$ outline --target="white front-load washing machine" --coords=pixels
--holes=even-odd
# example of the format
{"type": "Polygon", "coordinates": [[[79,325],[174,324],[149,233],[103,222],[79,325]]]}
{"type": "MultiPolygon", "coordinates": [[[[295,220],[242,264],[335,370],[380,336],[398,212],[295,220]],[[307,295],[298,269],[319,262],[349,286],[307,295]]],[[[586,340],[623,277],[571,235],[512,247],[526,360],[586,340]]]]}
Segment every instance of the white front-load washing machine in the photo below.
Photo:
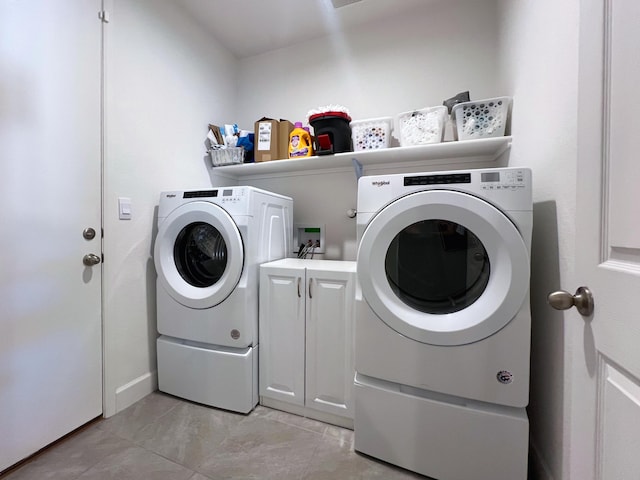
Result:
{"type": "Polygon", "coordinates": [[[158,382],[160,391],[207,405],[244,413],[251,411],[258,401],[258,281],[260,264],[286,257],[289,251],[292,232],[292,199],[284,196],[247,186],[236,186],[194,191],[174,191],[161,193],[158,211],[158,230],[154,250],[154,259],[157,275],[157,328],[160,335],[157,341],[158,382]]]}
{"type": "Polygon", "coordinates": [[[355,338],[355,450],[440,480],[525,480],[527,476],[528,420],[525,409],[529,395],[530,318],[529,295],[532,218],[531,170],[524,168],[485,169],[360,177],[358,188],[357,215],[358,239],[355,338]]]}

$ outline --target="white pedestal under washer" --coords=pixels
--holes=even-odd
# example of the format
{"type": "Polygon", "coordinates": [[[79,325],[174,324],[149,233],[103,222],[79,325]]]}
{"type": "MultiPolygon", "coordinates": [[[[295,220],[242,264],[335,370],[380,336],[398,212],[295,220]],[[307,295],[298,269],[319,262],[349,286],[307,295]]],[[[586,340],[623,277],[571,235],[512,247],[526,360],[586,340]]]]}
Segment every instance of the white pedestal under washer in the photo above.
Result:
{"type": "Polygon", "coordinates": [[[358,240],[356,310],[355,450],[440,480],[527,479],[528,421],[525,410],[529,394],[530,312],[529,304],[530,248],[532,225],[531,170],[524,168],[499,168],[477,170],[372,176],[359,179],[357,211],[358,240]]]}
{"type": "Polygon", "coordinates": [[[157,344],[159,390],[207,405],[247,413],[258,403],[258,267],[262,263],[283,258],[289,253],[292,233],[292,199],[284,196],[247,186],[236,186],[194,191],[162,192],[158,210],[158,230],[154,250],[154,261],[157,273],[157,328],[160,335],[157,344]]]}

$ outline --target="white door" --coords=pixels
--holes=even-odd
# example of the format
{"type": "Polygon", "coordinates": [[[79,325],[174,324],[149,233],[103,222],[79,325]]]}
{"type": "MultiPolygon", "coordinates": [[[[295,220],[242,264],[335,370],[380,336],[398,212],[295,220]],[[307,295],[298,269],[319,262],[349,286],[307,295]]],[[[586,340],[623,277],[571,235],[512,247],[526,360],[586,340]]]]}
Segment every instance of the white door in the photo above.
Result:
{"type": "Polygon", "coordinates": [[[97,16],[102,4],[99,0],[23,0],[0,2],[0,259],[0,472],[102,413],[101,264],[86,266],[82,262],[85,255],[96,254],[87,261],[99,260],[101,253],[101,23],[97,16]],[[97,234],[91,240],[82,236],[85,228],[93,228],[97,234]]]}
{"type": "MultiPolygon", "coordinates": [[[[568,325],[575,347],[572,351],[571,368],[573,386],[571,396],[570,479],[637,480],[640,476],[640,319],[637,302],[640,296],[640,128],[638,89],[640,82],[640,3],[636,0],[583,0],[581,4],[579,116],[577,187],[577,215],[576,280],[592,290],[595,303],[594,315],[582,317],[572,308],[568,325]]],[[[573,293],[575,286],[566,286],[573,293]]]]}

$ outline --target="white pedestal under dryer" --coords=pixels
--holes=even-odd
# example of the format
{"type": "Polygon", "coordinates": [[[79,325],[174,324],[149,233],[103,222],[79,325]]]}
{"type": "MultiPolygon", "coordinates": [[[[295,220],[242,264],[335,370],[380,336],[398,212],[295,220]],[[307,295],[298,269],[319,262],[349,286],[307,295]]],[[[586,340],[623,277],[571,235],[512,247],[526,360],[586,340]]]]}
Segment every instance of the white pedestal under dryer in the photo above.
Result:
{"type": "Polygon", "coordinates": [[[174,191],[161,193],[158,214],[158,230],[154,250],[154,260],[157,273],[157,328],[160,335],[157,341],[158,382],[160,391],[207,405],[244,413],[251,411],[258,402],[258,284],[260,263],[285,258],[289,252],[292,233],[292,199],[284,196],[247,186],[236,186],[196,191],[174,191]]]}
{"type": "Polygon", "coordinates": [[[527,480],[528,420],[525,409],[529,396],[530,346],[530,315],[529,296],[532,219],[531,171],[526,168],[500,168],[360,177],[357,206],[358,239],[355,338],[355,450],[439,480],[527,480]]]}

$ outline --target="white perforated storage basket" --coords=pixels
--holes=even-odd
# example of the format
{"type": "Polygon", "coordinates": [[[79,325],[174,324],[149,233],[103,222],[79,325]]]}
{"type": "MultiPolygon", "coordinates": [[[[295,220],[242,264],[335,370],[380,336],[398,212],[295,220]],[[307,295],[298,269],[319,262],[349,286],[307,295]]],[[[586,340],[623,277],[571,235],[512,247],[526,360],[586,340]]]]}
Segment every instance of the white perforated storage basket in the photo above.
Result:
{"type": "Polygon", "coordinates": [[[454,136],[456,139],[463,140],[498,137],[504,136],[511,102],[511,97],[498,97],[489,99],[459,103],[452,108],[452,121],[454,128],[454,136]]]}
{"type": "Polygon", "coordinates": [[[397,118],[397,127],[394,133],[398,138],[401,146],[411,146],[435,143],[441,142],[444,134],[445,119],[447,114],[447,108],[444,106],[436,106],[408,112],[400,113],[397,118]]]}
{"type": "Polygon", "coordinates": [[[392,117],[382,117],[380,118],[352,121],[350,125],[352,133],[352,141],[354,151],[370,150],[377,149],[388,148],[390,144],[392,117]]]}

